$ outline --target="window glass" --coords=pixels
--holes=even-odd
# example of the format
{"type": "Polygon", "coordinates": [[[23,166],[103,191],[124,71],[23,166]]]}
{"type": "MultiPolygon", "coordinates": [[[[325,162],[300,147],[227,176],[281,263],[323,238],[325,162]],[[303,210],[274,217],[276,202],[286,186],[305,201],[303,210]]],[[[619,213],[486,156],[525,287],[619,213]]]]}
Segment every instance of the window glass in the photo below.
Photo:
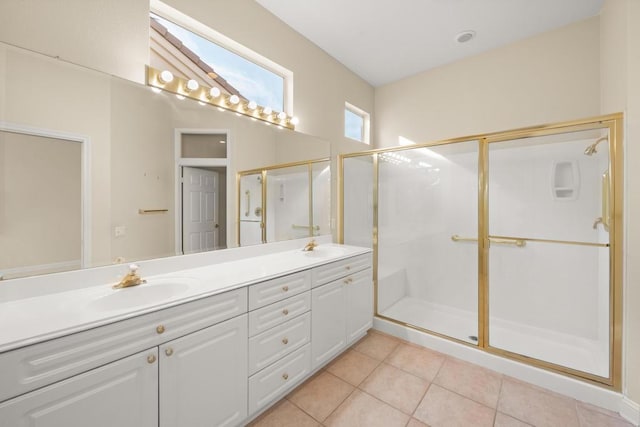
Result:
{"type": "MultiPolygon", "coordinates": [[[[230,86],[221,88],[229,92],[237,92],[239,96],[251,101],[255,101],[258,105],[269,107],[276,111],[284,111],[284,92],[285,82],[284,77],[262,67],[249,60],[214,43],[189,30],[152,13],[151,18],[151,33],[166,40],[170,44],[164,43],[172,49],[173,58],[163,58],[154,62],[176,61],[179,56],[182,63],[177,66],[182,70],[189,69],[188,65],[193,66],[206,74],[210,68],[230,86]],[[184,62],[192,62],[185,66],[184,62]],[[167,30],[162,32],[162,27],[167,30]]],[[[159,55],[152,47],[152,67],[154,63],[153,55],[159,55]]],[[[189,75],[184,77],[198,79],[194,76],[189,75]]],[[[217,86],[212,80],[209,86],[217,86]]]]}
{"type": "Polygon", "coordinates": [[[348,103],[345,103],[345,137],[364,143],[369,144],[369,129],[370,123],[369,118],[369,114],[362,110],[348,103]]]}

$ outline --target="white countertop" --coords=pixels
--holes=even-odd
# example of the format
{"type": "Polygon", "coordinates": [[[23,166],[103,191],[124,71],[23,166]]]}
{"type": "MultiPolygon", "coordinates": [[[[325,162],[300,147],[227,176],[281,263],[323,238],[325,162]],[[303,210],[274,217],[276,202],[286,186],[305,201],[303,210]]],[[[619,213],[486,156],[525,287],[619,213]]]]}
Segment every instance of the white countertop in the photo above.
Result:
{"type": "Polygon", "coordinates": [[[336,244],[320,244],[313,252],[304,252],[298,249],[273,253],[146,277],[142,264],[139,273],[148,283],[132,288],[114,290],[110,283],[33,296],[0,303],[0,353],[28,345],[74,333],[159,310],[220,293],[331,262],[370,252],[370,249],[336,244]],[[165,295],[163,290],[156,288],[178,284],[174,295],[165,295]],[[155,290],[159,290],[161,297],[153,296],[155,290]],[[105,305],[106,297],[111,299],[105,305]]]}

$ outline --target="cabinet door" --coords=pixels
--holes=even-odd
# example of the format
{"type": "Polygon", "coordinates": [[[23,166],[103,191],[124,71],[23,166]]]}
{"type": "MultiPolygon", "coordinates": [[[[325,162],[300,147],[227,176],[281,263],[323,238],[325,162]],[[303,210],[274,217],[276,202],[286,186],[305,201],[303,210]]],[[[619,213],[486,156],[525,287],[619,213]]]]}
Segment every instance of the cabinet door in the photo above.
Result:
{"type": "Polygon", "coordinates": [[[340,352],[346,345],[346,327],[345,294],[345,285],[341,279],[316,288],[312,290],[312,370],[328,361],[340,352]]]}
{"type": "Polygon", "coordinates": [[[0,404],[0,427],[21,427],[34,426],[43,427],[80,426],[103,427],[156,427],[158,423],[158,401],[157,396],[158,376],[157,347],[128,357],[29,393],[0,404]]]}
{"type": "Polygon", "coordinates": [[[347,346],[364,335],[366,331],[372,327],[373,315],[373,292],[372,273],[371,268],[347,277],[348,284],[346,285],[347,295],[347,346]]]}
{"type": "Polygon", "coordinates": [[[247,316],[243,315],[185,336],[160,346],[160,427],[232,426],[237,425],[247,417],[247,316]]]}

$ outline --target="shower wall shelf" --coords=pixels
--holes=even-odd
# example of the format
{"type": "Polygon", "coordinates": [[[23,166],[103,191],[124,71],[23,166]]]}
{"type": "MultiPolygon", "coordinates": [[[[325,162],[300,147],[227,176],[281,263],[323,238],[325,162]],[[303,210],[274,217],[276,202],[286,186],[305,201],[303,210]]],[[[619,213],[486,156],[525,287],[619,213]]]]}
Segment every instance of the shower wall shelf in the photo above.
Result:
{"type": "Polygon", "coordinates": [[[580,182],[578,165],[576,161],[559,161],[553,163],[552,172],[552,196],[554,200],[576,200],[577,198],[580,182]]]}

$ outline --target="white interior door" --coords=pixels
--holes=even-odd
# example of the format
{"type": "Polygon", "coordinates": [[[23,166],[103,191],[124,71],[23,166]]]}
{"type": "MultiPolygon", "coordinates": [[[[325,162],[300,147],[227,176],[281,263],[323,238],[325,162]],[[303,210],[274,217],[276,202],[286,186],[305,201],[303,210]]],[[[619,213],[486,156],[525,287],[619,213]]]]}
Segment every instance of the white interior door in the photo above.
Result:
{"type": "Polygon", "coordinates": [[[182,238],[183,254],[192,253],[218,249],[219,244],[219,225],[218,221],[219,197],[219,176],[217,172],[190,167],[182,167],[182,190],[183,228],[182,238]]]}

